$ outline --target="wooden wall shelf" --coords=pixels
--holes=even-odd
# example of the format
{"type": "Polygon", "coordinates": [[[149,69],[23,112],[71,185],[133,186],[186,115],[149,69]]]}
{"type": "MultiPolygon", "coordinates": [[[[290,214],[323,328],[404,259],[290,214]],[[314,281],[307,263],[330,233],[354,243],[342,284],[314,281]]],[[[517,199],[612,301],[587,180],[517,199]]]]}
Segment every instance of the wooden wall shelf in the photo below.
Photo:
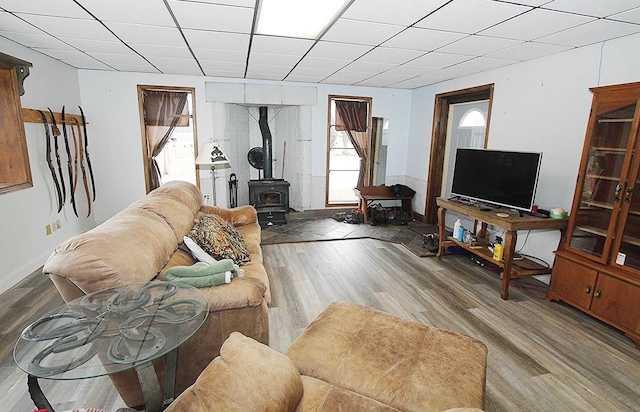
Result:
{"type": "MultiPolygon", "coordinates": [[[[43,123],[37,109],[22,108],[22,114],[23,122],[36,123],[43,123]]],[[[71,118],[77,119],[78,124],[82,124],[82,119],[80,114],[65,113],[66,121],[68,125],[71,118]]],[[[57,124],[61,125],[62,121],[61,112],[53,112],[57,124]]],[[[51,123],[51,118],[50,114],[48,110],[41,110],[45,115],[48,122],[51,123]]]]}

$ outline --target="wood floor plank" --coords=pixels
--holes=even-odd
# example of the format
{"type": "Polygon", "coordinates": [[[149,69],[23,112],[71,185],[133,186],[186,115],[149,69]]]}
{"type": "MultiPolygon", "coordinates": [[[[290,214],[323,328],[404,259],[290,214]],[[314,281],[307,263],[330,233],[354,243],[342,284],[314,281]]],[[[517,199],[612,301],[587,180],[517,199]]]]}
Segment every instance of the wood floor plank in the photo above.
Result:
{"type": "MultiPolygon", "coordinates": [[[[399,244],[366,238],[360,239],[263,245],[264,262],[270,279],[273,300],[269,310],[270,346],[283,353],[311,321],[331,302],[341,300],[364,304],[421,323],[466,334],[485,342],[489,350],[485,411],[640,411],[640,351],[623,334],[603,323],[565,304],[532,298],[518,288],[511,288],[508,302],[499,298],[500,282],[498,273],[482,268],[461,255],[445,255],[441,261],[432,257],[420,258],[399,244]]],[[[3,326],[0,337],[0,410],[29,412],[34,409],[26,390],[26,375],[13,364],[12,348],[20,332],[32,320],[63,302],[48,278],[35,274],[0,297],[0,321],[3,326]]],[[[59,411],[79,406],[89,406],[112,411],[124,405],[107,377],[93,380],[65,382],[41,381],[45,393],[54,395],[59,411]]]]}

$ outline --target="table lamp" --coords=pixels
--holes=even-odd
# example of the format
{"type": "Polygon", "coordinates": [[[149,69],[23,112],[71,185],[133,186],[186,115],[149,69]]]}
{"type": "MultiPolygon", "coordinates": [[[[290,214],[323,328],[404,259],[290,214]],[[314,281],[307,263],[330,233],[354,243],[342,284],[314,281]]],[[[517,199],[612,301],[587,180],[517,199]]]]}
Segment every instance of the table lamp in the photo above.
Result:
{"type": "Polygon", "coordinates": [[[213,205],[216,206],[215,175],[215,168],[226,168],[230,167],[230,163],[227,157],[220,148],[218,142],[207,142],[201,148],[195,162],[196,166],[210,166],[212,177],[211,179],[212,183],[212,189],[213,205]]]}

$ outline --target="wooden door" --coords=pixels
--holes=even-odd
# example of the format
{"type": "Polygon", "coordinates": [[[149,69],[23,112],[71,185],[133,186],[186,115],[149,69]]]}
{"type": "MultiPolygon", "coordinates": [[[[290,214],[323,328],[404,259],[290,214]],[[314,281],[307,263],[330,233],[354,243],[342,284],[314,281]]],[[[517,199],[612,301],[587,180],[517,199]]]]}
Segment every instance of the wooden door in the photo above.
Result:
{"type": "Polygon", "coordinates": [[[552,271],[549,293],[554,294],[584,310],[589,310],[593,292],[598,274],[599,273],[595,270],[557,256],[552,271]]]}
{"type": "Polygon", "coordinates": [[[600,274],[595,288],[593,294],[593,298],[591,306],[591,311],[625,328],[638,332],[640,332],[639,326],[640,320],[640,287],[610,276],[604,274],[600,274]]]}

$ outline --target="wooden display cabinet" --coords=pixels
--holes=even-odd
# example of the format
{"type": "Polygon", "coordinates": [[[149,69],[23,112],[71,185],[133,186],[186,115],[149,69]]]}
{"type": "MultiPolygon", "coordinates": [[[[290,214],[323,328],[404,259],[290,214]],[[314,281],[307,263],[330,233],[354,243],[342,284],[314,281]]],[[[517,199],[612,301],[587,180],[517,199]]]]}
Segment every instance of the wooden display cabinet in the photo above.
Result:
{"type": "Polygon", "coordinates": [[[638,174],[640,167],[640,140],[638,136],[640,121],[640,83],[592,88],[593,100],[566,239],[557,251],[547,300],[561,300],[576,307],[621,330],[640,347],[640,202],[638,174]]]}

